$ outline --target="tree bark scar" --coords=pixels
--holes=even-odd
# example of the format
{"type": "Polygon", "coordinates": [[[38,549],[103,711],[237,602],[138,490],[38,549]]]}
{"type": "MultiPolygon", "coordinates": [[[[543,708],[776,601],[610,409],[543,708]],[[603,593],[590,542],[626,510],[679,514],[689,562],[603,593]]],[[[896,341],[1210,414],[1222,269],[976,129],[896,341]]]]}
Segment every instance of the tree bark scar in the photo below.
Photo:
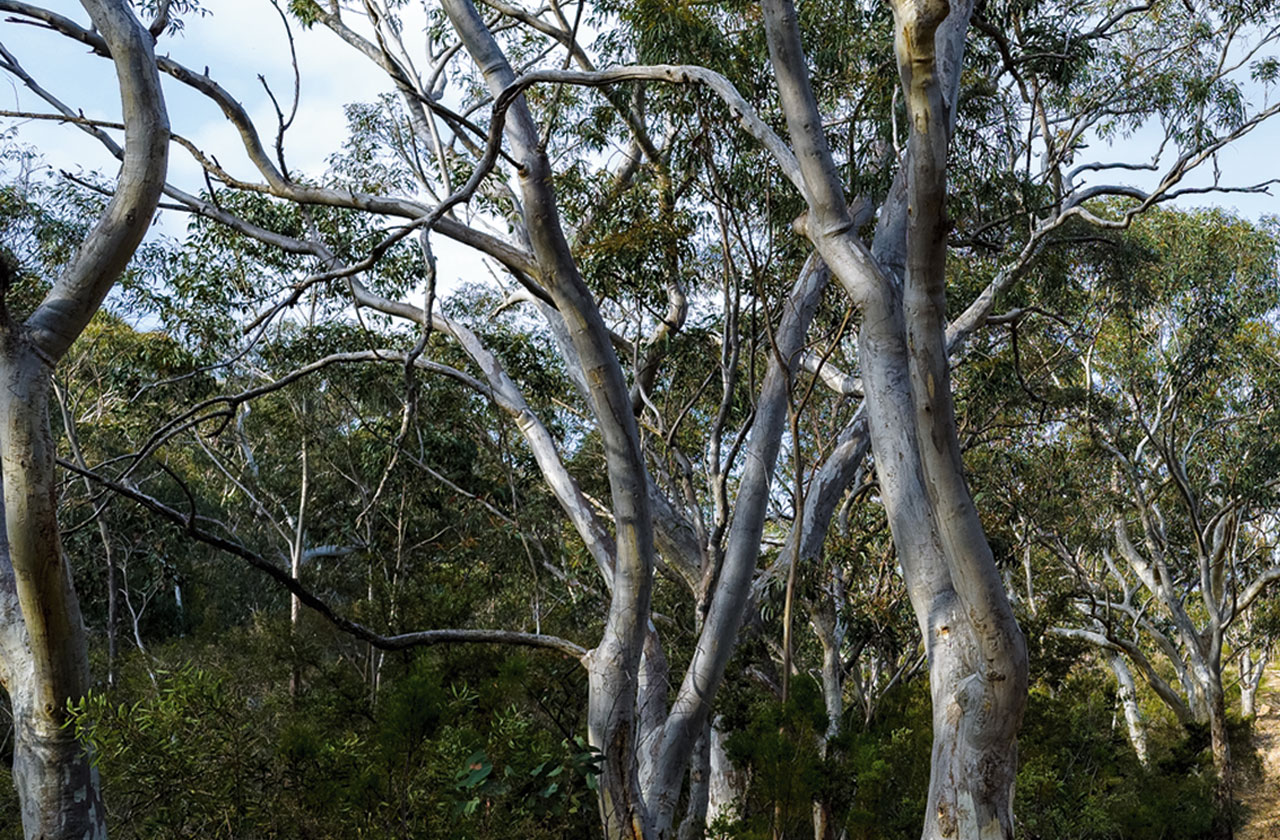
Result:
{"type": "Polygon", "coordinates": [[[955,835],[957,827],[957,823],[950,806],[946,801],[941,801],[938,806],[937,815],[939,830],[943,837],[951,837],[955,835]]]}

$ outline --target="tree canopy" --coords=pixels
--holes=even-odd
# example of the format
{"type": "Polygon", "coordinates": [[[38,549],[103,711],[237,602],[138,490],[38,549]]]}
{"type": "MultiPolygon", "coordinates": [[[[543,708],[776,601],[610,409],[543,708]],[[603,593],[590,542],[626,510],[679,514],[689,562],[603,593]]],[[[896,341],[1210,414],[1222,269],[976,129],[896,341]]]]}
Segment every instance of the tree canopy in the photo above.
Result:
{"type": "Polygon", "coordinates": [[[1218,160],[1251,132],[1272,132],[1278,11],[1269,3],[1116,2],[553,2],[539,8],[500,1],[264,3],[244,26],[272,27],[296,74],[292,91],[261,81],[270,109],[186,53],[214,5],[86,1],[90,23],[18,0],[1,0],[0,66],[26,91],[0,149],[0,254],[4,267],[0,450],[7,537],[0,589],[0,671],[9,699],[14,800],[0,836],[435,837],[783,838],[1227,838],[1247,815],[1235,801],[1254,770],[1249,731],[1275,639],[1278,235],[1275,222],[1187,204],[1267,191],[1270,172],[1243,183],[1223,179],[1218,160]],[[337,63],[378,73],[380,92],[324,134],[325,167],[295,166],[296,120],[310,93],[297,45],[323,35],[337,63]],[[120,79],[121,119],[92,116],[71,85],[33,75],[24,48],[88,51],[120,79]],[[52,121],[85,135],[121,161],[120,173],[55,171],[22,132],[52,121]],[[214,105],[226,148],[180,104],[214,105]],[[169,153],[194,161],[200,177],[184,183],[169,153]]]}

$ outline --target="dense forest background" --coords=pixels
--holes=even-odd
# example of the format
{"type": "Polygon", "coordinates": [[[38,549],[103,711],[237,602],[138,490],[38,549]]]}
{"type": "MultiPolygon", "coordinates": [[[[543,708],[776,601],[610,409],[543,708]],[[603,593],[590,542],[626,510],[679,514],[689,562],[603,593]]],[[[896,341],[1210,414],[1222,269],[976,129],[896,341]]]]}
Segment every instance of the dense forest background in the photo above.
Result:
{"type": "MultiPolygon", "coordinates": [[[[669,793],[670,836],[895,840],[928,833],[934,741],[948,712],[931,693],[930,651],[951,631],[918,615],[869,427],[864,310],[819,264],[818,204],[767,140],[787,130],[759,8],[749,2],[552,3],[541,10],[486,0],[480,19],[523,80],[486,87],[458,7],[296,2],[264,9],[252,25],[279,27],[281,49],[326,27],[346,43],[342,61],[372,61],[388,74],[384,97],[349,105],[323,172],[291,172],[286,143],[298,92],[270,91],[275,113],[259,126],[208,73],[182,67],[180,47],[148,64],[212,100],[242,136],[250,162],[237,174],[171,128],[205,171],[204,184],[166,185],[159,212],[169,220],[141,243],[101,307],[53,367],[45,401],[57,459],[57,525],[86,634],[89,691],[67,697],[60,725],[90,750],[113,838],[574,838],[599,836],[612,752],[595,741],[600,655],[618,622],[630,535],[599,373],[541,254],[543,216],[526,184],[545,162],[566,247],[617,368],[655,526],[628,705],[639,773],[660,777],[688,681],[722,649],[669,793]],[[617,64],[660,68],[612,78],[597,71],[617,64]],[[477,250],[461,262],[439,244],[446,237],[477,250]]],[[[1274,114],[1276,11],[1270,4],[1042,2],[969,4],[965,63],[946,94],[945,338],[956,437],[994,575],[1026,639],[1027,694],[1016,745],[1015,836],[1029,840],[1222,838],[1256,817],[1236,800],[1261,774],[1252,728],[1280,626],[1280,480],[1280,225],[1185,197],[1267,189],[1270,182],[1189,186],[1191,173],[1274,114]],[[1128,162],[1107,157],[1153,126],[1164,142],[1128,162]],[[1142,170],[1152,182],[1105,182],[1142,170]]],[[[896,83],[894,6],[817,2],[800,5],[799,24],[834,175],[849,199],[847,234],[878,242],[911,156],[902,134],[915,113],[896,83]]],[[[0,139],[0,275],[6,324],[32,323],[74,265],[116,190],[114,173],[60,170],[22,132],[52,115],[112,146],[121,127],[45,90],[41,112],[8,111],[0,139]]],[[[8,47],[12,31],[105,54],[95,29],[6,0],[0,64],[18,84],[42,91],[8,47]]],[[[177,2],[138,7],[162,45],[218,9],[177,2]]],[[[0,838],[23,838],[19,792],[12,757],[0,764],[0,838]]],[[[4,755],[15,752],[21,717],[6,704],[4,755]]]]}

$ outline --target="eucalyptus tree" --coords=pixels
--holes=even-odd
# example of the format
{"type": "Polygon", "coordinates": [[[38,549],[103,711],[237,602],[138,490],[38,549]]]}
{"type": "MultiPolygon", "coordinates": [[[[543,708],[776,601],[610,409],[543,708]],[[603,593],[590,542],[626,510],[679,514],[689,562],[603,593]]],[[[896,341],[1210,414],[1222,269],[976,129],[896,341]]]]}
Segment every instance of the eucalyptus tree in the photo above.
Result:
{"type": "Polygon", "coordinates": [[[1270,598],[1256,605],[1243,617],[1240,630],[1234,640],[1235,653],[1238,659],[1238,669],[1241,697],[1240,711],[1243,718],[1252,720],[1257,714],[1256,704],[1257,696],[1274,655],[1278,629],[1276,624],[1277,608],[1276,599],[1270,598]]]}
{"type": "MultiPolygon", "coordinates": [[[[375,130],[363,152],[380,176],[315,181],[290,173],[284,154],[288,117],[280,109],[274,155],[242,105],[210,76],[163,56],[158,68],[216,103],[237,131],[256,175],[235,174],[184,138],[217,190],[203,196],[168,185],[173,202],[295,260],[296,280],[251,320],[251,333],[320,288],[348,304],[414,325],[407,347],[323,356],[297,375],[342,362],[386,362],[455,379],[509,416],[610,593],[598,644],[580,657],[589,674],[590,740],[603,754],[601,814],[608,836],[670,836],[697,742],[710,743],[711,707],[748,608],[773,581],[820,555],[825,531],[868,453],[926,651],[935,708],[933,774],[924,836],[1011,837],[1015,741],[1027,684],[1025,647],[965,480],[950,391],[950,362],[1069,220],[1116,227],[1180,192],[1183,176],[1276,111],[1248,108],[1236,77],[1258,69],[1275,33],[1247,22],[1269,8],[1195,10],[1180,4],[992,7],[902,0],[885,11],[817,4],[797,10],[785,0],[749,7],[564,6],[533,10],[493,0],[483,14],[467,0],[447,0],[420,26],[394,5],[291,4],[296,20],[327,29],[386,73],[394,97],[363,113],[375,130]],[[436,303],[434,241],[458,241],[490,259],[565,365],[581,433],[559,437],[480,330],[436,303]],[[697,607],[688,666],[674,691],[652,607],[656,571],[688,589],[697,607]],[[1081,160],[1088,143],[1157,118],[1176,157],[1164,164],[1081,160]],[[831,445],[807,447],[800,437],[804,377],[814,376],[846,401],[831,445]],[[808,340],[818,303],[832,277],[858,312],[855,340],[808,340]],[[416,235],[423,300],[374,288],[363,275],[381,260],[405,253],[416,235]],[[353,250],[315,219],[327,207],[366,215],[382,233],[353,250]],[[714,292],[689,286],[696,273],[681,246],[699,238],[724,280],[714,292]],[[295,223],[236,211],[236,192],[302,207],[295,223]],[[691,387],[661,379],[679,361],[679,350],[714,363],[691,387]],[[795,487],[788,505],[774,476],[789,427],[795,487]],[[430,356],[431,332],[466,355],[469,371],[430,356]],[[1153,188],[1099,180],[1137,167],[1157,170],[1153,188]],[[1100,216],[1089,202],[1107,194],[1129,199],[1118,219],[1100,216]],[[606,478],[592,494],[574,456],[579,449],[606,478]],[[768,212],[724,200],[726,182],[768,212]],[[776,560],[759,569],[765,540],[783,542],[776,560]],[[813,32],[855,34],[848,52],[813,32]],[[657,384],[697,396],[664,403],[657,384]],[[711,329],[696,329],[702,310],[718,311],[711,329]],[[947,285],[967,306],[948,315],[947,285]],[[634,228],[592,233],[621,217],[634,228]],[[419,29],[427,34],[426,50],[405,43],[419,29]],[[719,373],[720,399],[701,398],[719,373]],[[612,248],[631,235],[642,247],[612,248]]],[[[110,48],[95,31],[15,0],[0,5],[105,54],[110,48]]],[[[576,644],[532,633],[518,640],[577,655],[576,644]]],[[[691,831],[705,795],[691,778],[687,800],[691,831]]],[[[298,593],[297,579],[268,570],[298,593]]]]}
{"type": "Polygon", "coordinates": [[[1051,305],[1055,319],[1038,318],[1010,328],[1018,348],[1023,410],[1041,418],[1013,448],[1024,453],[1002,469],[1018,536],[1040,553],[1040,583],[1069,597],[1069,612],[1055,632],[1089,642],[1103,650],[1115,672],[1135,748],[1143,750],[1143,732],[1133,701],[1135,670],[1181,722],[1207,724],[1224,802],[1229,802],[1232,767],[1226,717],[1224,675],[1230,648],[1248,648],[1250,616],[1280,573],[1275,557],[1276,413],[1274,371],[1278,343],[1272,316],[1277,303],[1276,234],[1220,212],[1158,212],[1124,235],[1097,240],[1057,266],[1069,282],[1051,305]],[[1035,463],[1055,463],[1058,475],[1049,478],[1035,463]],[[1069,506],[1045,497],[1070,498],[1069,506]]]}
{"type": "MultiPolygon", "coordinates": [[[[84,7],[112,56],[121,92],[124,145],[118,148],[122,169],[111,199],[94,225],[30,313],[5,306],[3,313],[4,350],[0,355],[0,377],[4,381],[0,433],[0,470],[3,474],[5,529],[0,667],[14,716],[14,780],[20,795],[24,835],[30,838],[77,838],[106,836],[98,781],[89,757],[63,722],[67,702],[83,697],[88,688],[87,648],[78,602],[59,540],[55,453],[49,425],[50,389],[54,368],[89,322],[145,234],[164,186],[169,146],[168,123],[153,50],[154,35],[141,25],[125,2],[87,0],[84,7]]],[[[6,50],[4,67],[11,73],[19,70],[6,50]]],[[[164,13],[153,26],[157,33],[167,26],[164,13]]]]}
{"type": "MultiPolygon", "coordinates": [[[[525,105],[517,99],[510,114],[516,158],[528,172],[545,174],[525,179],[523,203],[539,209],[528,211],[526,225],[533,253],[470,230],[438,213],[431,226],[496,248],[543,301],[554,305],[552,327],[564,338],[567,361],[590,397],[606,453],[613,501],[613,534],[606,530],[562,461],[554,441],[504,367],[471,330],[443,314],[391,302],[358,280],[350,283],[361,304],[415,320],[455,339],[481,369],[484,381],[427,360],[417,351],[397,356],[409,369],[419,360],[430,370],[441,371],[474,387],[513,416],[614,594],[601,645],[583,659],[592,679],[590,735],[606,756],[601,782],[603,815],[611,833],[653,829],[642,807],[634,721],[637,705],[652,709],[654,702],[638,704],[640,644],[654,635],[647,616],[654,554],[648,482],[629,391],[611,343],[613,339],[580,278],[563,237],[545,173],[547,164],[525,105]]],[[[772,420],[756,422],[756,440],[747,446],[756,476],[747,483],[756,488],[748,497],[758,511],[737,517],[743,536],[732,539],[748,557],[736,564],[736,577],[722,574],[720,587],[736,589],[738,608],[709,618],[702,654],[711,664],[690,668],[693,678],[660,732],[645,733],[654,753],[661,751],[662,767],[644,778],[645,787],[668,786],[660,797],[649,790],[655,821],[671,823],[687,758],[711,699],[706,684],[717,682],[729,655],[725,622],[737,622],[758,548],[771,461],[776,453],[783,411],[779,405],[786,379],[776,371],[771,375],[772,420]]],[[[485,26],[468,4],[449,8],[454,21],[505,87],[510,72],[485,26]]],[[[311,239],[286,241],[278,234],[264,236],[271,245],[284,244],[317,257],[340,277],[355,273],[339,267],[341,257],[314,232],[311,239]]],[[[93,32],[69,29],[98,49],[108,49],[93,32]]],[[[203,206],[245,229],[249,225],[210,203],[203,206]]],[[[802,319],[783,339],[797,344],[804,332],[802,319]]],[[[803,288],[815,285],[820,272],[806,272],[803,288]]],[[[46,19],[67,30],[70,23],[46,15],[46,19]]],[[[302,186],[318,195],[339,192],[302,186]]],[[[563,643],[548,639],[547,646],[564,649],[563,643]]],[[[792,312],[792,322],[805,318],[804,312],[792,312]]],[[[652,695],[666,684],[648,684],[652,695]]],[[[784,348],[783,359],[797,354],[784,348]]],[[[220,90],[203,82],[206,92],[220,90]]]]}

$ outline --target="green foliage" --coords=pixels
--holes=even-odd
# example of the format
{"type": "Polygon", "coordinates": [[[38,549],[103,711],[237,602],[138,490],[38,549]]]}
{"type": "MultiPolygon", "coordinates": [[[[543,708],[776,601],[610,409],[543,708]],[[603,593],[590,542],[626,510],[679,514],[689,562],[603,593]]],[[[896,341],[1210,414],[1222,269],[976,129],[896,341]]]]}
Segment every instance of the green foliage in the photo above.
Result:
{"type": "MultiPolygon", "coordinates": [[[[345,283],[310,283],[330,262],[273,248],[197,218],[181,244],[157,238],[142,248],[120,286],[121,313],[161,329],[133,329],[124,317],[99,316],[62,369],[69,395],[62,455],[76,430],[86,456],[169,501],[180,499],[195,520],[283,565],[303,543],[351,548],[302,567],[301,577],[339,611],[380,632],[463,625],[533,628],[578,639],[598,638],[604,593],[529,454],[488,399],[447,379],[389,365],[334,366],[247,404],[221,402],[153,450],[151,432],[210,396],[253,388],[326,355],[378,347],[415,348],[426,362],[474,371],[456,344],[365,312],[352,319],[345,283]],[[284,299],[297,307],[245,344],[244,324],[284,299]]],[[[596,755],[583,744],[582,674],[528,654],[486,650],[384,654],[342,637],[310,615],[286,625],[288,599],[167,526],[69,481],[63,523],[101,674],[107,590],[100,557],[115,552],[137,651],[117,656],[118,681],[73,708],[75,731],[95,747],[115,837],[593,837],[596,755]]],[[[1125,404],[1176,389],[1179,412],[1200,422],[1194,478],[1270,510],[1279,460],[1275,237],[1221,213],[1154,213],[1124,234],[1065,224],[1026,281],[1000,301],[1038,316],[976,338],[958,378],[969,468],[998,563],[1011,571],[1026,537],[1015,530],[1030,510],[1095,551],[1095,521],[1118,505],[1093,433],[1105,425],[1129,446],[1144,435],[1125,404]]],[[[805,253],[791,226],[803,203],[712,94],[696,86],[621,84],[605,92],[537,85],[524,93],[540,122],[579,270],[620,338],[662,359],[650,394],[679,418],[674,429],[642,419],[655,477],[679,476],[690,507],[710,511],[705,431],[720,418],[724,442],[747,435],[777,302],[805,253]],[[617,105],[646,115],[664,152],[623,185],[597,163],[631,138],[617,105]],[[654,348],[642,343],[673,285],[690,293],[689,323],[654,348]],[[744,358],[721,359],[732,335],[744,336],[744,358]],[[735,376],[750,383],[721,398],[716,383],[735,376]]],[[[976,11],[1013,45],[975,34],[968,44],[949,176],[954,242],[949,295],[968,301],[991,281],[1062,186],[1017,162],[1018,113],[1033,101],[1043,121],[1061,128],[1102,102],[1104,138],[1162,120],[1180,152],[1242,122],[1245,91],[1213,75],[1225,31],[1271,9],[1268,3],[1221,3],[1208,12],[1165,1],[1104,38],[1090,32],[1111,4],[993,0],[976,11]]],[[[1073,580],[1037,580],[1037,610],[1024,609],[1036,681],[1023,738],[1017,817],[1027,839],[1202,837],[1213,817],[1203,735],[1155,726],[1153,769],[1140,768],[1116,727],[1115,698],[1082,649],[1047,632],[1070,608],[1073,580]]],[[[916,838],[925,805],[931,716],[925,680],[899,685],[867,726],[850,710],[841,736],[820,747],[827,719],[817,684],[802,672],[783,705],[737,668],[719,699],[731,758],[751,775],[735,837],[805,836],[816,800],[852,838],[916,838]]],[[[851,197],[883,198],[900,158],[902,120],[886,5],[813,0],[797,9],[825,129],[851,197]]],[[[585,15],[599,63],[700,63],[726,75],[769,125],[782,128],[757,4],[743,0],[609,0],[585,15]]],[[[475,329],[550,429],[572,474],[593,498],[609,498],[601,445],[547,335],[495,293],[466,288],[443,309],[475,329]]],[[[474,162],[451,126],[449,161],[435,161],[400,96],[347,106],[347,137],[321,178],[289,173],[298,182],[415,199],[466,180],[474,162]]],[[[838,612],[852,641],[893,661],[917,645],[881,517],[856,504],[850,531],[827,545],[834,571],[806,567],[797,578],[802,598],[842,583],[838,612]]],[[[6,307],[18,316],[34,307],[103,203],[97,192],[25,175],[0,189],[6,307]]],[[[405,221],[210,185],[206,200],[282,237],[320,236],[339,262],[357,263],[405,221]]],[[[419,293],[427,277],[416,241],[404,239],[359,278],[375,292],[402,299],[419,293]]],[[[653,595],[669,653],[687,653],[699,618],[687,591],[663,578],[653,595]]],[[[489,179],[466,209],[520,241],[519,203],[500,178],[489,179]]],[[[817,397],[795,450],[814,465],[852,407],[817,397]]],[[[516,66],[536,69],[562,60],[546,34],[505,26],[496,35],[516,66]]],[[[484,87],[472,70],[449,66],[447,100],[482,122],[484,87]]],[[[287,0],[288,12],[307,29],[327,15],[314,0],[287,0]]],[[[824,303],[813,335],[833,339],[845,307],[824,303]]],[[[777,636],[780,599],[773,589],[758,604],[766,633],[777,636]]],[[[453,39],[437,8],[425,23],[434,48],[453,39]]],[[[29,175],[32,153],[6,145],[2,160],[29,175]]],[[[1264,56],[1252,65],[1255,81],[1273,84],[1278,65],[1264,56]]],[[[802,671],[817,658],[811,639],[795,650],[802,671]]],[[[856,374],[855,352],[844,347],[832,359],[856,374]]],[[[772,653],[756,640],[743,653],[768,664],[772,653]]],[[[177,0],[174,12],[204,14],[191,0],[177,0]]],[[[403,31],[389,2],[386,34],[403,31]]],[[[1082,151],[1088,132],[1059,139],[1082,151]]]]}
{"type": "Polygon", "coordinates": [[[745,797],[739,804],[740,819],[725,827],[729,836],[753,840],[777,835],[802,836],[811,831],[813,802],[823,802],[837,822],[855,840],[906,840],[920,836],[927,790],[931,725],[927,691],[921,680],[891,695],[872,727],[861,729],[852,719],[846,720],[844,733],[827,745],[825,758],[818,747],[820,735],[827,725],[820,692],[813,679],[799,678],[792,681],[793,696],[784,707],[770,696],[736,684],[721,723],[734,730],[725,743],[726,753],[737,770],[748,773],[751,780],[745,797]]]}
{"type": "Polygon", "coordinates": [[[313,26],[320,18],[321,9],[315,0],[290,0],[288,7],[290,13],[306,28],[313,26]]]}
{"type": "MultiPolygon", "coordinates": [[[[1205,728],[1185,730],[1159,715],[1149,723],[1151,766],[1143,768],[1129,744],[1117,709],[1114,683],[1075,649],[1069,657],[1068,671],[1033,685],[1020,739],[1015,811],[1019,837],[1028,840],[1203,840],[1211,835],[1215,817],[1215,781],[1205,728]]],[[[856,840],[912,840],[919,836],[927,791],[931,744],[931,715],[927,681],[918,679],[891,694],[873,725],[863,730],[847,720],[845,732],[829,745],[826,759],[819,755],[816,736],[825,725],[815,684],[806,678],[792,682],[797,694],[784,708],[760,692],[745,692],[750,699],[743,703],[741,685],[736,687],[722,723],[735,728],[725,745],[738,770],[748,769],[751,781],[741,807],[741,819],[723,827],[728,837],[747,838],[806,835],[814,801],[827,802],[840,827],[856,840]]],[[[1245,762],[1250,754],[1247,730],[1236,722],[1232,747],[1245,762]]]]}
{"type": "Polygon", "coordinates": [[[549,756],[526,772],[521,764],[527,763],[529,756],[514,756],[520,764],[512,763],[503,768],[501,774],[495,775],[495,768],[484,749],[474,752],[455,775],[455,786],[463,798],[458,804],[458,810],[463,818],[487,819],[495,801],[520,802],[536,820],[569,819],[593,806],[603,759],[599,751],[590,747],[580,736],[566,743],[567,755],[549,756]]]}
{"type": "Polygon", "coordinates": [[[1033,688],[1019,741],[1021,764],[1017,780],[1015,812],[1022,836],[1030,840],[1199,840],[1210,836],[1215,817],[1214,793],[1216,782],[1206,750],[1208,740],[1165,723],[1151,727],[1152,767],[1142,768],[1128,743],[1116,707],[1114,688],[1098,670],[1079,669],[1055,691],[1043,685],[1033,688]]]}
{"type": "Polygon", "coordinates": [[[504,681],[492,682],[492,665],[468,668],[480,690],[461,677],[456,657],[424,655],[402,667],[387,666],[387,686],[374,703],[348,666],[320,663],[307,693],[290,696],[277,642],[266,633],[240,636],[241,652],[205,650],[201,658],[211,665],[156,670],[154,685],[141,667],[126,668],[116,690],[94,693],[71,709],[71,727],[92,748],[103,779],[112,836],[127,838],[164,836],[310,838],[328,837],[389,838],[444,836],[481,839],[586,837],[594,823],[594,779],[599,759],[581,742],[554,737],[504,681]],[[459,677],[449,684],[441,681],[451,670],[459,677]]]}

